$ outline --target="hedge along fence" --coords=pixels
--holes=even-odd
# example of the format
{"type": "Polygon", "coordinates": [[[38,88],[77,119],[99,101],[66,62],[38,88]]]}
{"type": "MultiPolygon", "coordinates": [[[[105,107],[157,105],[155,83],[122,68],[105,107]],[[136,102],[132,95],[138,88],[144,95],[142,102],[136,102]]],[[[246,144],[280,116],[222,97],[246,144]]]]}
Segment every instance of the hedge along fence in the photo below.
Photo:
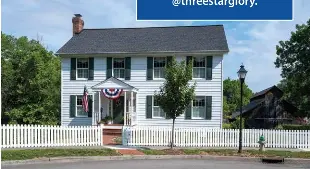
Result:
{"type": "Polygon", "coordinates": [[[285,130],[310,130],[310,125],[282,125],[282,129],[285,130]]]}

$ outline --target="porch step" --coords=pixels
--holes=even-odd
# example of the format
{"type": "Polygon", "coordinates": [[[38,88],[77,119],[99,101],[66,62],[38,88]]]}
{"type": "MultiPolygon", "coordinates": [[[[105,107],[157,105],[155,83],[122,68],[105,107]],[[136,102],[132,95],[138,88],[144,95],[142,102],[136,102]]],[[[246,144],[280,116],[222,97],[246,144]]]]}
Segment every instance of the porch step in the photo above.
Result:
{"type": "Polygon", "coordinates": [[[103,126],[123,126],[123,124],[106,124],[103,126]]]}
{"type": "Polygon", "coordinates": [[[103,135],[110,135],[121,136],[122,134],[122,129],[103,129],[103,135]]]}

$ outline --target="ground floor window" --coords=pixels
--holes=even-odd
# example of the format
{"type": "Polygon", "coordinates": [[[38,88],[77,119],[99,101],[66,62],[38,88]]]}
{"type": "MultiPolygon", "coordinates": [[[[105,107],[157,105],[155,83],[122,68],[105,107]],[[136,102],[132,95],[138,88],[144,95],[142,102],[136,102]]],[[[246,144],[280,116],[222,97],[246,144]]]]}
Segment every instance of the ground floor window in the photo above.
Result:
{"type": "Polygon", "coordinates": [[[156,118],[164,118],[165,117],[165,113],[164,112],[160,107],[158,104],[158,103],[155,97],[153,97],[153,117],[156,118]]]}
{"type": "Polygon", "coordinates": [[[84,111],[82,104],[82,100],[83,96],[81,95],[79,96],[75,96],[77,97],[76,102],[77,100],[76,107],[76,117],[88,117],[88,113],[84,111]]]}
{"type": "Polygon", "coordinates": [[[199,96],[195,97],[195,98],[192,103],[192,118],[195,119],[204,119],[205,117],[205,113],[206,115],[205,110],[206,112],[205,103],[205,97],[203,96],[199,96]]]}

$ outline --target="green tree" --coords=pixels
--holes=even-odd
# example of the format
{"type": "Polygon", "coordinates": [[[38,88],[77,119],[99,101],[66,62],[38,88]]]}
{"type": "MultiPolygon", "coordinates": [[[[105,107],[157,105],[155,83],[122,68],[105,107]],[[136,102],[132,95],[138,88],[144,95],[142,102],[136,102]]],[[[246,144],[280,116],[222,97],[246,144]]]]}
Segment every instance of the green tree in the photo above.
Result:
{"type": "Polygon", "coordinates": [[[171,144],[171,148],[173,148],[174,142],[174,129],[175,121],[177,117],[184,113],[185,110],[194,98],[195,96],[194,92],[196,84],[190,85],[189,82],[192,78],[192,64],[185,64],[185,61],[177,62],[174,56],[170,62],[169,62],[165,71],[165,81],[162,87],[161,86],[159,92],[155,92],[154,98],[157,99],[159,105],[163,110],[166,114],[166,118],[172,119],[172,127],[171,144]]]}
{"type": "Polygon", "coordinates": [[[310,18],[306,24],[296,25],[296,31],[291,33],[290,39],[286,41],[280,41],[276,48],[277,52],[277,57],[275,63],[276,67],[282,69],[281,75],[283,79],[278,86],[285,92],[285,98],[298,107],[299,111],[295,116],[310,116],[310,68],[310,18]]]}
{"type": "MultiPolygon", "coordinates": [[[[241,101],[240,94],[241,87],[240,85],[240,81],[238,80],[233,80],[229,78],[228,78],[224,80],[223,85],[223,104],[224,118],[227,119],[232,115],[231,113],[239,109],[240,107],[240,99],[241,101]]],[[[243,90],[243,106],[246,105],[250,102],[250,98],[252,97],[253,93],[251,89],[245,84],[244,83],[243,90]]]]}
{"type": "Polygon", "coordinates": [[[1,74],[2,78],[1,81],[2,85],[1,89],[2,99],[2,112],[4,112],[4,119],[9,121],[10,123],[27,124],[55,124],[59,123],[60,111],[60,59],[51,52],[46,50],[40,43],[39,41],[34,40],[30,40],[26,37],[15,38],[15,37],[1,33],[1,52],[2,70],[1,74]]]}

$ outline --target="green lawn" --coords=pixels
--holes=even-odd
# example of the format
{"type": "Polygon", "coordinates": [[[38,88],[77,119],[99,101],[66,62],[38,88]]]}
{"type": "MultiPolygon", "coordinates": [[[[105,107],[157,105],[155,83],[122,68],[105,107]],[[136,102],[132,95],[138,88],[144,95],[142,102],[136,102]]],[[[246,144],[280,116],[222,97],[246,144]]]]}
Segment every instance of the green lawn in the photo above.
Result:
{"type": "Polygon", "coordinates": [[[254,157],[273,157],[294,158],[310,158],[310,152],[300,152],[282,151],[268,150],[264,152],[260,152],[257,150],[243,150],[243,154],[239,154],[238,155],[237,150],[229,149],[176,149],[172,150],[168,149],[162,150],[152,150],[148,149],[150,150],[141,150],[144,154],[149,155],[207,155],[228,156],[233,156],[254,157]]]}
{"type": "Polygon", "coordinates": [[[109,149],[28,149],[24,150],[1,150],[1,155],[2,153],[1,159],[2,161],[13,160],[22,160],[39,158],[46,157],[54,157],[75,156],[115,156],[119,155],[115,150],[109,149]]]}

